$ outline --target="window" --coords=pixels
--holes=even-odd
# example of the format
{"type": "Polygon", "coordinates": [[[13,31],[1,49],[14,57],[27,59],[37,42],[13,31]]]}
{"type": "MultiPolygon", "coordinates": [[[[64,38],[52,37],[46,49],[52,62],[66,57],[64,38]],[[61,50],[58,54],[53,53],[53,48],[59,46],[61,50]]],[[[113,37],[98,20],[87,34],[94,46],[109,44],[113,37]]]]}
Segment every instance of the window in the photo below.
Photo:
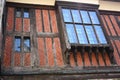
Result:
{"type": "Polygon", "coordinates": [[[29,18],[29,9],[25,8],[24,9],[20,8],[16,8],[16,17],[22,17],[23,15],[23,18],[29,18]]]}
{"type": "Polygon", "coordinates": [[[22,41],[22,38],[18,36],[15,36],[15,41],[14,41],[14,50],[15,52],[22,52],[22,47],[23,47],[23,52],[30,52],[30,48],[32,47],[30,46],[30,37],[24,37],[22,41]],[[24,45],[22,46],[22,45],[24,45]],[[22,42],[23,41],[23,42],[22,42]]]}
{"type": "Polygon", "coordinates": [[[66,32],[70,43],[79,44],[107,44],[107,41],[102,29],[101,25],[96,12],[93,10],[84,10],[72,9],[68,9],[62,8],[62,13],[65,25],[66,32]]]}
{"type": "Polygon", "coordinates": [[[28,37],[24,37],[24,52],[30,52],[30,38],[28,37]]]}
{"type": "Polygon", "coordinates": [[[17,52],[20,52],[21,50],[21,38],[19,37],[15,37],[15,42],[14,40],[15,44],[14,42],[15,51],[17,52]]]}
{"type": "Polygon", "coordinates": [[[24,9],[24,18],[29,18],[29,10],[28,9],[24,9]]]}
{"type": "Polygon", "coordinates": [[[22,16],[21,12],[21,8],[17,8],[16,11],[16,17],[21,17],[22,16]]]}

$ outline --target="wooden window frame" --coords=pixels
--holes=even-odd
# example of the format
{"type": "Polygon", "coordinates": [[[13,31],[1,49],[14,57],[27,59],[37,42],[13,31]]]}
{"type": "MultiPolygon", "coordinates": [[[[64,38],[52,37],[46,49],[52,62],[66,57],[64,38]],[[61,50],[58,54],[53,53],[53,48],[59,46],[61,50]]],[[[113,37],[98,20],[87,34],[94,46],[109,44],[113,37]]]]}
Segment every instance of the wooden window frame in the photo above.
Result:
{"type": "Polygon", "coordinates": [[[60,17],[58,18],[59,22],[58,25],[60,26],[59,29],[61,37],[61,41],[63,49],[63,54],[64,52],[66,59],[66,61],[69,65],[69,56],[72,51],[74,54],[74,55],[78,52],[76,51],[80,51],[83,55],[85,51],[86,51],[91,54],[93,52],[97,53],[96,54],[100,52],[104,53],[108,52],[106,53],[109,53],[110,58],[113,59],[113,53],[112,55],[113,51],[113,48],[111,44],[110,40],[107,34],[102,21],[100,17],[100,14],[98,9],[99,5],[85,4],[70,2],[61,2],[59,1],[56,3],[57,7],[57,15],[60,17]],[[103,45],[99,44],[94,44],[96,45],[92,44],[93,45],[89,44],[90,45],[86,44],[88,45],[84,44],[70,44],[69,41],[66,31],[65,26],[65,24],[62,13],[62,8],[69,9],[75,9],[79,10],[83,9],[81,10],[95,11],[98,17],[98,19],[100,23],[100,25],[102,29],[107,42],[108,43],[103,45]]]}
{"type": "MultiPolygon", "coordinates": [[[[30,32],[24,32],[23,29],[23,19],[30,19],[30,12],[30,8],[27,7],[27,8],[26,7],[14,6],[13,5],[14,9],[14,27],[12,32],[10,33],[14,36],[13,37],[15,41],[15,37],[20,37],[21,39],[21,44],[20,42],[21,47],[21,51],[17,52],[16,52],[14,48],[13,51],[15,53],[31,53],[31,36],[30,35],[31,31],[30,32]],[[24,42],[24,37],[29,37],[30,41],[30,51],[26,52],[24,50],[24,44],[23,46],[24,42]],[[21,32],[14,30],[16,29],[15,22],[16,18],[21,18],[22,20],[22,27],[21,25],[22,29],[21,27],[22,31],[19,31],[21,32]],[[27,10],[29,10],[29,17],[27,18],[24,17],[24,9],[29,9],[27,10]],[[16,16],[17,9],[20,9],[21,13],[21,16],[19,17],[16,16]]],[[[30,31],[31,29],[31,28],[30,26],[30,31]]],[[[12,46],[15,48],[14,46],[16,45],[12,46]]],[[[8,31],[7,33],[9,33],[8,31]]],[[[13,44],[14,44],[14,43],[13,42],[13,44]]]]}
{"type": "Polygon", "coordinates": [[[29,8],[25,8],[17,7],[15,9],[15,17],[18,18],[24,18],[24,19],[28,18],[29,20],[30,16],[30,12],[29,8]],[[21,13],[21,16],[19,17],[16,16],[17,9],[20,9],[21,13]],[[24,17],[24,14],[25,10],[28,10],[29,16],[28,17],[24,17]]]}
{"type": "MultiPolygon", "coordinates": [[[[102,25],[100,23],[99,24],[92,23],[92,21],[90,17],[90,14],[87,15],[89,16],[89,19],[91,23],[83,23],[83,18],[81,19],[82,20],[82,23],[76,23],[76,22],[74,22],[71,10],[77,10],[77,11],[86,11],[88,13],[90,10],[91,12],[93,11],[96,12],[97,15],[97,18],[98,18],[98,15],[97,12],[96,12],[97,10],[91,10],[89,9],[89,10],[86,9],[86,10],[85,9],[80,9],[80,10],[77,9],[71,9],[71,8],[63,8],[63,9],[67,9],[70,10],[70,14],[72,18],[72,22],[66,22],[64,21],[64,24],[72,24],[74,28],[74,30],[76,35],[77,43],[69,43],[74,46],[76,45],[76,46],[91,46],[92,45],[92,46],[102,45],[102,46],[107,46],[108,44],[102,44],[102,43],[100,43],[97,33],[97,34],[94,26],[96,25],[96,26],[100,26],[103,32],[104,33],[103,29],[102,29],[102,25]],[[75,30],[75,25],[77,24],[77,25],[82,25],[84,29],[84,31],[86,35],[86,39],[87,39],[88,43],[83,44],[79,43],[78,34],[77,34],[77,31],[75,30]],[[88,26],[92,26],[97,42],[99,42],[97,44],[91,44],[89,39],[88,39],[89,37],[88,38],[87,31],[85,30],[85,27],[87,24],[88,26]]],[[[65,31],[67,31],[66,28],[65,28],[65,31]]],[[[81,16],[80,12],[79,15],[81,16]]],[[[104,35],[105,36],[105,39],[106,39],[106,36],[104,35]]],[[[65,25],[64,26],[65,27],[65,25]]],[[[67,34],[67,33],[66,33],[67,34]]],[[[107,40],[106,40],[107,41],[107,40]]],[[[108,42],[107,43],[108,43],[108,42]]]]}
{"type": "Polygon", "coordinates": [[[14,42],[16,38],[17,37],[19,37],[21,39],[20,42],[20,51],[15,51],[15,41],[14,44],[14,48],[13,52],[16,53],[31,53],[31,41],[30,36],[18,36],[14,36],[14,42]],[[30,46],[30,50],[28,51],[24,51],[24,38],[29,38],[30,42],[29,40],[30,46]]]}

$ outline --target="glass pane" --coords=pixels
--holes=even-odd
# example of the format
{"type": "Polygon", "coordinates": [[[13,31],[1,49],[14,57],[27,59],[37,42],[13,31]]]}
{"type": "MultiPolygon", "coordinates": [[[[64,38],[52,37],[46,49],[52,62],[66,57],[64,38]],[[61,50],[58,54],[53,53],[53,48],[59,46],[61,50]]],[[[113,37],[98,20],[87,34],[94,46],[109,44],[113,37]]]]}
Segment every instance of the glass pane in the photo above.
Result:
{"type": "Polygon", "coordinates": [[[72,22],[71,13],[70,15],[70,10],[68,9],[62,9],[63,16],[64,20],[64,22],[72,22]]]}
{"type": "Polygon", "coordinates": [[[21,45],[21,38],[19,37],[15,37],[14,47],[15,51],[20,52],[21,50],[20,43],[21,45]]]}
{"type": "Polygon", "coordinates": [[[78,37],[80,45],[81,44],[88,44],[88,43],[85,33],[84,29],[82,25],[75,25],[78,37]]]}
{"type": "Polygon", "coordinates": [[[18,8],[16,10],[16,17],[21,17],[21,10],[22,9],[18,8]]]}
{"type": "Polygon", "coordinates": [[[29,18],[29,10],[28,9],[24,9],[24,18],[29,18]]]}
{"type": "Polygon", "coordinates": [[[90,44],[98,44],[94,31],[92,27],[93,26],[85,26],[85,31],[86,29],[87,34],[90,44]]]}
{"type": "Polygon", "coordinates": [[[66,27],[67,33],[70,43],[77,43],[77,38],[75,33],[73,24],[66,24],[66,27]]]}
{"type": "Polygon", "coordinates": [[[99,40],[101,42],[99,43],[106,44],[107,44],[107,42],[103,32],[101,26],[94,26],[99,40]]]}
{"type": "Polygon", "coordinates": [[[24,37],[24,52],[30,52],[30,38],[26,37],[24,37]]]}
{"type": "Polygon", "coordinates": [[[96,12],[89,12],[91,19],[93,24],[100,24],[97,16],[96,12]]]}
{"type": "Polygon", "coordinates": [[[81,11],[83,10],[80,11],[83,21],[83,23],[89,23],[87,24],[91,23],[90,20],[89,16],[88,15],[87,11],[81,11]]]}
{"type": "Polygon", "coordinates": [[[72,12],[72,14],[74,22],[78,23],[82,23],[81,22],[80,14],[78,10],[71,10],[72,12]]]}

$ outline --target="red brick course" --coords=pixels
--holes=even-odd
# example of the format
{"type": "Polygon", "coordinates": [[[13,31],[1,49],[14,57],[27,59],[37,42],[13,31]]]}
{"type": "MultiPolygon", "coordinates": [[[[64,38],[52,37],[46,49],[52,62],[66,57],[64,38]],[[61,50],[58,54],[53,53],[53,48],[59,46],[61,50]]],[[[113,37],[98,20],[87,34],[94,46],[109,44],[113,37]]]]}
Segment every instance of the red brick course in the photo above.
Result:
{"type": "Polygon", "coordinates": [[[108,15],[104,15],[106,21],[110,30],[112,34],[112,36],[116,36],[116,34],[112,24],[108,15]]]}
{"type": "Polygon", "coordinates": [[[60,41],[59,38],[54,38],[55,51],[56,55],[56,59],[57,63],[56,62],[57,66],[60,66],[58,67],[62,66],[61,67],[64,66],[63,57],[61,49],[60,41]]]}
{"type": "Polygon", "coordinates": [[[106,52],[104,56],[105,56],[106,67],[107,66],[111,66],[111,64],[110,59],[108,55],[110,53],[107,54],[106,52]]]}
{"type": "Polygon", "coordinates": [[[4,55],[3,62],[4,67],[10,67],[11,65],[11,59],[12,49],[13,45],[12,47],[13,40],[11,36],[6,36],[5,43],[4,55]]]}
{"type": "Polygon", "coordinates": [[[24,53],[24,66],[30,66],[31,64],[31,53],[24,53]]]}
{"type": "Polygon", "coordinates": [[[26,32],[30,32],[30,19],[23,19],[23,31],[26,32]]]}
{"type": "Polygon", "coordinates": [[[111,40],[112,46],[113,44],[114,52],[113,54],[117,64],[118,65],[120,66],[120,57],[119,56],[116,48],[113,40],[111,40]]]}
{"type": "Polygon", "coordinates": [[[104,18],[105,15],[101,15],[102,20],[106,31],[109,36],[110,36],[110,32],[108,28],[107,24],[104,18]]]}
{"type": "Polygon", "coordinates": [[[43,14],[43,18],[44,26],[44,32],[51,32],[50,27],[50,23],[49,19],[48,10],[42,10],[43,14]]]}
{"type": "Polygon", "coordinates": [[[83,66],[83,64],[82,57],[80,52],[78,52],[77,55],[77,65],[80,66],[78,67],[83,66]]]}
{"type": "Polygon", "coordinates": [[[87,52],[85,52],[84,55],[84,60],[85,66],[91,66],[90,60],[87,52]]]}
{"type": "Polygon", "coordinates": [[[43,29],[42,21],[41,10],[35,10],[36,23],[36,28],[37,32],[44,32],[42,31],[43,29]]]}
{"type": "Polygon", "coordinates": [[[7,21],[7,25],[6,23],[7,27],[6,30],[9,31],[13,31],[14,23],[14,8],[10,7],[8,9],[7,21]]]}
{"type": "Polygon", "coordinates": [[[120,36],[120,29],[119,25],[118,25],[116,20],[114,16],[112,15],[110,15],[110,17],[115,29],[117,32],[118,36],[120,36]]]}
{"type": "Polygon", "coordinates": [[[46,43],[45,41],[47,54],[48,64],[51,68],[52,67],[54,66],[54,57],[52,47],[52,39],[50,38],[45,38],[46,43]]]}
{"type": "Polygon", "coordinates": [[[71,67],[76,67],[75,62],[73,55],[73,53],[70,53],[70,63],[71,67]]]}
{"type": "Polygon", "coordinates": [[[92,53],[91,56],[92,62],[92,66],[98,66],[98,64],[96,58],[95,53],[92,53]]]}
{"type": "Polygon", "coordinates": [[[50,10],[50,18],[51,16],[50,20],[51,19],[52,31],[54,33],[58,33],[57,22],[55,12],[54,10],[50,10]]]}
{"type": "Polygon", "coordinates": [[[105,66],[104,59],[103,61],[102,53],[99,52],[98,55],[99,66],[105,66]]]}
{"type": "Polygon", "coordinates": [[[14,66],[18,66],[16,67],[20,66],[21,62],[21,53],[15,53],[14,56],[14,66]]]}
{"type": "Polygon", "coordinates": [[[45,67],[46,65],[46,59],[45,56],[46,58],[45,51],[44,47],[45,49],[44,45],[45,47],[44,39],[42,38],[38,38],[38,49],[39,59],[39,63],[40,67],[45,67]]]}
{"type": "Polygon", "coordinates": [[[15,25],[15,31],[21,32],[22,30],[22,18],[16,18],[15,25]]]}

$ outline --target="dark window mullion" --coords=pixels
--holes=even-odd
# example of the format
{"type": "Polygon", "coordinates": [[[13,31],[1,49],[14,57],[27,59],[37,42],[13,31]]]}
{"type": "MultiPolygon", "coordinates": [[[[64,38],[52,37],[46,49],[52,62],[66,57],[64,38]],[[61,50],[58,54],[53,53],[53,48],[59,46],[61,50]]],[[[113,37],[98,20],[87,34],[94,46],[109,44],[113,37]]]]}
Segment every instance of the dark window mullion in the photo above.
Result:
{"type": "Polygon", "coordinates": [[[23,25],[24,21],[23,18],[24,20],[23,16],[24,18],[23,12],[24,14],[24,9],[22,7],[21,11],[21,15],[22,21],[22,32],[24,32],[23,28],[24,30],[23,26],[25,25],[23,25]]]}
{"type": "Polygon", "coordinates": [[[43,11],[44,10],[40,9],[41,11],[40,10],[41,14],[42,25],[43,27],[42,28],[42,32],[45,32],[44,25],[44,20],[43,15],[43,11]]]}
{"type": "Polygon", "coordinates": [[[72,20],[73,24],[72,22],[74,29],[76,35],[77,43],[79,43],[79,40],[78,35],[76,30],[74,21],[73,16],[71,10],[70,8],[70,12],[72,20]]]}
{"type": "Polygon", "coordinates": [[[97,41],[98,45],[100,42],[98,36],[94,27],[94,25],[90,16],[89,11],[87,11],[89,17],[92,25],[91,25],[93,28],[93,30],[95,34],[97,41]]]}
{"type": "Polygon", "coordinates": [[[24,36],[21,36],[21,51],[23,54],[24,50],[24,36]]]}
{"type": "Polygon", "coordinates": [[[85,29],[85,23],[84,25],[83,20],[79,9],[79,12],[82,23],[85,34],[88,42],[88,44],[90,44],[87,33],[85,29]]]}

